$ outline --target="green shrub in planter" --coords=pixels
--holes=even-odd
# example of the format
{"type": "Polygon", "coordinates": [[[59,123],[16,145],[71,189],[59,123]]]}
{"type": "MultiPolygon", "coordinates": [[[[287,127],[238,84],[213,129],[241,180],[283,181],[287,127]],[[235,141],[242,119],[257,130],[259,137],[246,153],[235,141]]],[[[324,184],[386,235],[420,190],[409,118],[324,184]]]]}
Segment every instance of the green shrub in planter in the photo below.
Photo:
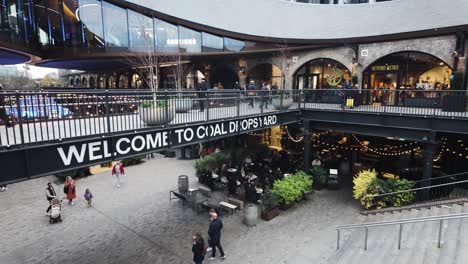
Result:
{"type": "Polygon", "coordinates": [[[278,207],[279,205],[280,199],[277,194],[273,191],[269,189],[266,189],[260,201],[260,204],[262,212],[267,212],[272,210],[278,207]]]}
{"type": "Polygon", "coordinates": [[[312,187],[312,178],[303,171],[300,171],[295,174],[289,177],[285,177],[284,179],[280,180],[276,180],[273,185],[273,191],[279,196],[281,204],[288,205],[300,200],[304,195],[306,193],[310,192],[312,187]]]}
{"type": "Polygon", "coordinates": [[[226,155],[222,152],[217,152],[219,153],[213,153],[202,158],[195,162],[196,177],[200,177],[207,171],[211,171],[217,168],[220,168],[227,160],[227,159],[226,155]]]}
{"type": "MultiPolygon", "coordinates": [[[[405,179],[389,179],[387,180],[379,180],[381,188],[383,189],[385,193],[390,193],[409,190],[415,188],[415,182],[405,179]]],[[[400,193],[392,195],[384,196],[384,200],[389,206],[398,207],[411,204],[414,200],[416,196],[416,192],[403,192],[405,193],[400,193]]]]}
{"type": "Polygon", "coordinates": [[[311,169],[310,173],[313,179],[314,184],[314,188],[319,189],[319,190],[325,187],[327,183],[327,176],[328,176],[325,170],[320,166],[315,166],[311,169]]]}

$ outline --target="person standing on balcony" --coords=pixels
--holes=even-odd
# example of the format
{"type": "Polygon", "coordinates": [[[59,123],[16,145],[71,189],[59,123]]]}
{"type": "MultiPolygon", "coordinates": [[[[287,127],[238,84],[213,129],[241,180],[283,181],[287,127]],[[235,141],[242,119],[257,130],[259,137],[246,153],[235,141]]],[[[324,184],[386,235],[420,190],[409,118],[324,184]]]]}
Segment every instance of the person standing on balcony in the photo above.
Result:
{"type": "Polygon", "coordinates": [[[254,103],[255,91],[256,88],[254,84],[254,81],[250,81],[250,83],[248,87],[247,86],[247,90],[248,102],[249,100],[248,106],[252,107],[252,108],[254,107],[254,103]]]}
{"type": "Polygon", "coordinates": [[[268,108],[269,96],[269,91],[267,86],[265,82],[264,82],[261,89],[261,103],[259,107],[261,108],[265,107],[266,110],[268,108]]]}
{"type": "Polygon", "coordinates": [[[206,93],[208,89],[205,82],[205,79],[201,79],[198,83],[196,87],[196,89],[198,93],[199,102],[200,106],[200,112],[204,112],[205,102],[206,93]]]}

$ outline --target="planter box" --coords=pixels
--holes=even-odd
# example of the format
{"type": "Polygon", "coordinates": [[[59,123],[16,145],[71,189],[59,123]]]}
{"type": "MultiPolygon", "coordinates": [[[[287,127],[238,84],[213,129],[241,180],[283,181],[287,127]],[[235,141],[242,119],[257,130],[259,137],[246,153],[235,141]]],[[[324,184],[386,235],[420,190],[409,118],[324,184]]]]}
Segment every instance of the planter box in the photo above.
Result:
{"type": "Polygon", "coordinates": [[[283,109],[287,109],[291,107],[293,103],[293,102],[292,98],[283,98],[282,102],[281,99],[282,98],[275,98],[273,99],[272,100],[272,104],[274,108],[278,110],[283,109]]]}
{"type": "Polygon", "coordinates": [[[271,210],[270,211],[264,212],[261,213],[261,219],[266,220],[264,221],[269,221],[274,218],[280,214],[280,210],[277,208],[271,210]]]}
{"type": "Polygon", "coordinates": [[[292,203],[288,205],[284,204],[280,204],[279,209],[283,211],[286,211],[293,207],[294,203],[292,203]]]}
{"type": "Polygon", "coordinates": [[[185,113],[193,109],[193,100],[189,98],[178,98],[174,100],[175,112],[178,113],[185,113]]]}
{"type": "Polygon", "coordinates": [[[168,106],[167,109],[167,115],[166,112],[166,107],[161,107],[153,106],[151,107],[140,107],[138,111],[139,113],[140,119],[145,123],[150,126],[162,125],[170,123],[174,118],[175,116],[175,108],[172,106],[168,106]]]}

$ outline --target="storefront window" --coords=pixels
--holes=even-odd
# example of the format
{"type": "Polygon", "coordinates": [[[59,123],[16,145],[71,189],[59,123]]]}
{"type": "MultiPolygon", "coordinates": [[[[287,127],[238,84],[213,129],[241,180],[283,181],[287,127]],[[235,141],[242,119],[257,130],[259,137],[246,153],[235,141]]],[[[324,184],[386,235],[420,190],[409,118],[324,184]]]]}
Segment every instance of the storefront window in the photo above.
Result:
{"type": "Polygon", "coordinates": [[[242,50],[246,44],[242,41],[229,38],[224,38],[224,47],[226,51],[233,51],[237,52],[242,50]]]}
{"type": "Polygon", "coordinates": [[[80,0],[80,7],[78,15],[80,20],[83,24],[85,36],[85,45],[89,47],[104,47],[104,42],[103,25],[101,5],[101,1],[95,0],[80,0]]]}
{"type": "Polygon", "coordinates": [[[49,32],[50,28],[49,29],[50,23],[48,14],[48,10],[45,6],[45,1],[36,1],[35,4],[34,8],[35,16],[35,20],[38,36],[39,42],[42,46],[46,46],[50,44],[50,37],[51,33],[49,32]]]}
{"type": "Polygon", "coordinates": [[[423,91],[432,90],[445,90],[450,89],[450,77],[452,74],[452,69],[444,62],[435,57],[428,54],[417,52],[401,52],[386,56],[376,61],[365,70],[363,77],[363,88],[377,90],[369,94],[367,101],[371,102],[384,103],[388,105],[393,105],[403,103],[404,98],[415,97],[419,95],[428,96],[432,96],[437,94],[414,92],[419,90],[423,91]],[[392,90],[397,90],[402,92],[392,92],[392,90]],[[379,91],[387,91],[385,94],[379,91]]]}
{"type": "Polygon", "coordinates": [[[202,40],[203,48],[202,46],[203,52],[219,52],[223,51],[223,38],[203,32],[202,33],[202,40]]]}
{"type": "Polygon", "coordinates": [[[154,51],[154,40],[153,19],[149,17],[145,16],[129,10],[128,13],[129,22],[130,44],[130,49],[137,51],[154,51]]]}
{"type": "Polygon", "coordinates": [[[105,40],[107,44],[107,47],[128,47],[128,35],[127,16],[127,12],[126,10],[110,4],[106,2],[102,2],[103,11],[103,15],[105,35],[105,40]],[[115,20],[118,19],[118,21],[115,20]]]}
{"type": "Polygon", "coordinates": [[[349,70],[342,64],[336,61],[329,59],[318,59],[305,63],[295,74],[295,87],[298,89],[324,89],[341,88],[344,81],[351,79],[351,75],[349,70]]]}
{"type": "Polygon", "coordinates": [[[178,27],[174,25],[168,23],[157,19],[155,19],[156,35],[157,50],[163,52],[179,52],[179,38],[178,27]]]}

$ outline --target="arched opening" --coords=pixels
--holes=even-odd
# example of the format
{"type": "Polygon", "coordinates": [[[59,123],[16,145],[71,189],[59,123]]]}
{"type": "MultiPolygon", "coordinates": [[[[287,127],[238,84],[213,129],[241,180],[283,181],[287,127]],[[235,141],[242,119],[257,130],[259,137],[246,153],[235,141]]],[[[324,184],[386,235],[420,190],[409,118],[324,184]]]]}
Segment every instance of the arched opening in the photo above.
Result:
{"type": "Polygon", "coordinates": [[[106,88],[105,80],[104,76],[98,76],[97,83],[97,88],[106,88]]]}
{"type": "Polygon", "coordinates": [[[75,81],[75,86],[79,88],[81,88],[81,79],[80,78],[76,78],[75,81]]]}
{"type": "Polygon", "coordinates": [[[84,77],[83,76],[81,83],[82,87],[84,88],[88,88],[88,86],[87,79],[84,77]]]}
{"type": "Polygon", "coordinates": [[[445,90],[450,89],[450,77],[453,71],[449,65],[437,57],[421,52],[410,51],[390,54],[377,60],[366,68],[363,74],[363,89],[370,89],[374,91],[366,93],[364,99],[365,103],[370,104],[417,106],[411,104],[425,104],[432,105],[431,100],[421,100],[421,98],[434,98],[434,103],[436,100],[437,93],[419,93],[417,90],[425,91],[430,90],[445,90]]]}
{"type": "Polygon", "coordinates": [[[294,79],[293,87],[300,90],[305,89],[323,89],[342,88],[342,83],[346,80],[351,80],[351,73],[349,69],[341,63],[332,59],[321,58],[319,59],[315,59],[307,62],[303,65],[295,72],[293,77],[294,79]]]}
{"type": "Polygon", "coordinates": [[[232,89],[235,85],[235,83],[239,81],[239,79],[238,75],[235,70],[230,67],[226,65],[217,65],[213,70],[212,75],[210,79],[210,87],[214,87],[216,85],[220,83],[224,88],[225,89],[232,89]]]}
{"type": "Polygon", "coordinates": [[[187,89],[195,89],[198,82],[198,80],[204,79],[205,78],[204,74],[200,71],[198,70],[194,70],[187,74],[186,79],[187,89]]]}
{"type": "Polygon", "coordinates": [[[94,89],[95,87],[96,89],[96,82],[94,77],[92,75],[89,79],[89,87],[94,89]]]}
{"type": "Polygon", "coordinates": [[[128,86],[128,78],[126,74],[122,74],[118,77],[118,81],[117,88],[127,88],[128,86]]]}
{"type": "Polygon", "coordinates": [[[249,84],[252,80],[257,89],[261,89],[262,83],[265,82],[269,85],[277,85],[282,90],[283,79],[283,75],[281,70],[278,66],[268,63],[265,63],[254,66],[249,72],[246,80],[249,84]]]}
{"type": "Polygon", "coordinates": [[[108,77],[108,88],[113,89],[111,88],[116,88],[116,79],[114,75],[112,75],[108,77]]]}
{"type": "Polygon", "coordinates": [[[137,73],[133,73],[135,74],[132,74],[131,81],[131,88],[139,89],[142,88],[143,82],[143,81],[137,73]]]}
{"type": "Polygon", "coordinates": [[[73,87],[75,84],[74,80],[75,79],[71,78],[69,80],[69,86],[73,87]]]}

